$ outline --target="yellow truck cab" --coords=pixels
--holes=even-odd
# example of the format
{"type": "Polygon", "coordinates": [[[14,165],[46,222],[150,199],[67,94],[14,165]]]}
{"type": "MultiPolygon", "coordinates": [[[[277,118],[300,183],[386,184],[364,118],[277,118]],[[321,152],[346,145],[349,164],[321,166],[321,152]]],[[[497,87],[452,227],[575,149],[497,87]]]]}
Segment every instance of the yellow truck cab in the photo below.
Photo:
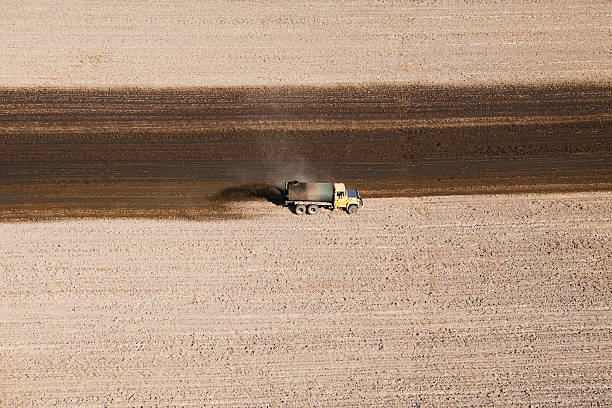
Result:
{"type": "Polygon", "coordinates": [[[363,207],[363,200],[360,196],[357,190],[346,189],[344,183],[310,183],[294,181],[286,182],[285,189],[285,205],[293,207],[295,214],[315,214],[320,207],[332,210],[337,209],[341,209],[345,210],[350,214],[355,214],[359,209],[363,207]]]}
{"type": "Polygon", "coordinates": [[[357,210],[363,206],[363,201],[356,190],[346,190],[344,183],[334,183],[334,193],[335,191],[334,199],[334,208],[340,209],[344,209],[351,214],[355,213],[357,210]]]}

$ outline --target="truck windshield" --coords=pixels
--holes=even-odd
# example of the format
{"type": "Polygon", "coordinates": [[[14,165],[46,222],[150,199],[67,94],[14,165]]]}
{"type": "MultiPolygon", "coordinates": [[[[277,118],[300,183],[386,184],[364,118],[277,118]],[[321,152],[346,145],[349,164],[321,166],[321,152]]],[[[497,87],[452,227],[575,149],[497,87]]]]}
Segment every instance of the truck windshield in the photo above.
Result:
{"type": "Polygon", "coordinates": [[[357,190],[355,190],[347,189],[347,193],[348,197],[352,197],[356,198],[359,197],[357,190]]]}

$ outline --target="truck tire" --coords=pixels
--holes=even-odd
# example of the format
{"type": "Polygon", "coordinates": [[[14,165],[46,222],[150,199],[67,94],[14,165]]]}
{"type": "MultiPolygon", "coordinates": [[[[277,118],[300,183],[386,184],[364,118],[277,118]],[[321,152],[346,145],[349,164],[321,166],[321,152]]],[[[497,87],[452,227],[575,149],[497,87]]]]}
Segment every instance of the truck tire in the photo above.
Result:
{"type": "Polygon", "coordinates": [[[347,210],[348,213],[351,214],[356,214],[358,210],[358,209],[357,205],[350,205],[347,210]]]}
{"type": "Polygon", "coordinates": [[[302,215],[305,213],[306,209],[306,207],[302,204],[298,204],[300,205],[296,205],[294,210],[296,215],[302,215]]]}
{"type": "Polygon", "coordinates": [[[307,213],[310,215],[315,215],[318,211],[318,206],[313,204],[314,205],[308,205],[307,209],[307,213]]]}

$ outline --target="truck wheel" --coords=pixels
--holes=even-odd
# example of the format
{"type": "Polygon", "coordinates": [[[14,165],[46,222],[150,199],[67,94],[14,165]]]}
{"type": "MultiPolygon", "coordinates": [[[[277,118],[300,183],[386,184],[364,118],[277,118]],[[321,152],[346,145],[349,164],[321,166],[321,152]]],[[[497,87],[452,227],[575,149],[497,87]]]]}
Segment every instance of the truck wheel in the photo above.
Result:
{"type": "Polygon", "coordinates": [[[300,204],[295,206],[295,212],[297,215],[301,215],[305,213],[306,209],[306,207],[304,205],[300,204]]]}
{"type": "Polygon", "coordinates": [[[349,214],[353,214],[357,213],[358,209],[357,205],[350,205],[347,210],[347,211],[349,214]]]}
{"type": "Polygon", "coordinates": [[[318,206],[316,205],[309,205],[307,208],[307,213],[310,215],[314,215],[316,214],[318,210],[318,206]]]}

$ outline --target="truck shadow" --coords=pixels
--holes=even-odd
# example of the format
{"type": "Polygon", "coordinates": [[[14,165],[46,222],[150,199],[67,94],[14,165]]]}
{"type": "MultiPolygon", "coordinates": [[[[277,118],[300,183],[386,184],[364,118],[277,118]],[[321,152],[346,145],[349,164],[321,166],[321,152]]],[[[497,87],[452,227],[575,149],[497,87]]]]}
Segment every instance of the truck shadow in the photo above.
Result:
{"type": "Polygon", "coordinates": [[[246,184],[238,186],[225,188],[219,191],[213,196],[213,200],[223,203],[227,203],[237,201],[248,201],[254,199],[264,199],[278,206],[284,203],[282,192],[279,188],[273,185],[262,183],[254,183],[252,184],[246,184]]]}

